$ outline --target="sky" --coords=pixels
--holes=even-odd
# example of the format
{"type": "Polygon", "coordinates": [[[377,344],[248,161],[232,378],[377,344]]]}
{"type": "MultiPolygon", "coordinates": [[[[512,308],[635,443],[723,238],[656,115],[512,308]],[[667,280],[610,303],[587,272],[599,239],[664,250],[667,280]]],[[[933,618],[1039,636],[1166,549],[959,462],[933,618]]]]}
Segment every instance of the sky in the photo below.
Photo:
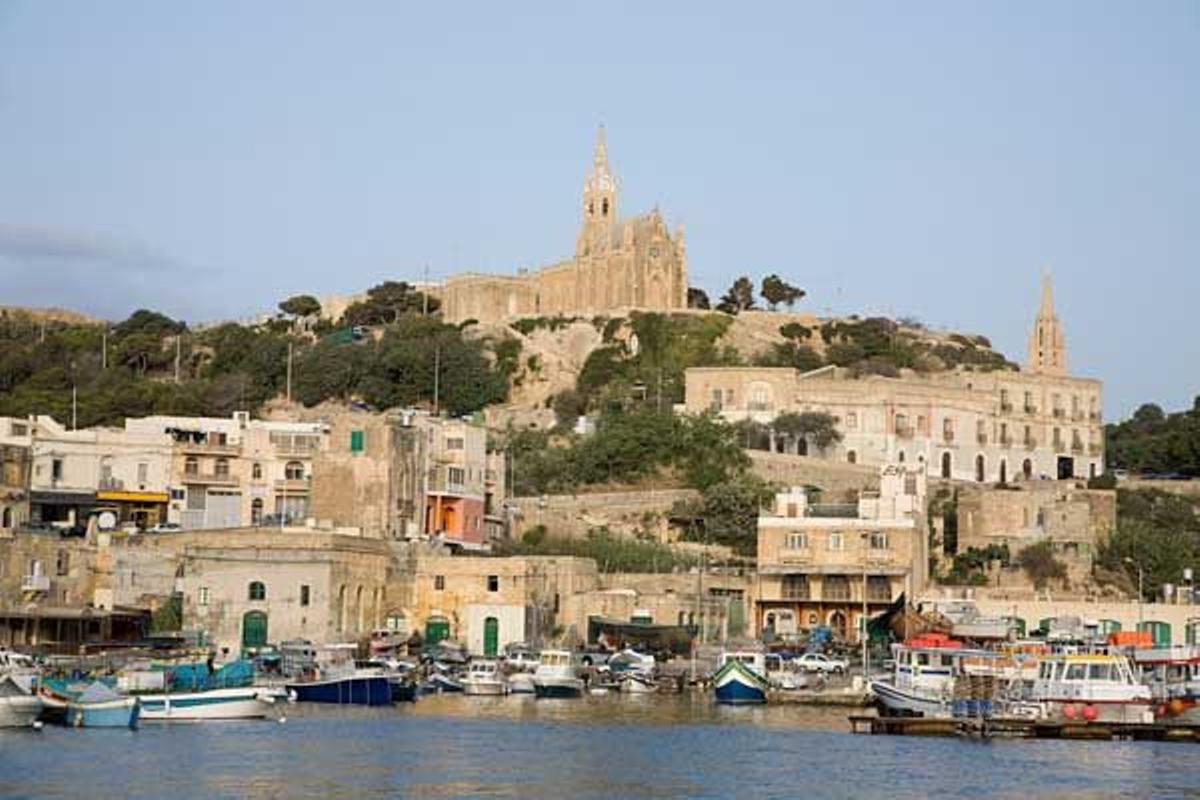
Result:
{"type": "Polygon", "coordinates": [[[351,294],[385,279],[437,279],[464,270],[509,272],[571,256],[596,127],[604,124],[623,214],[658,208],[686,230],[691,282],[718,296],[738,275],[779,274],[809,292],[801,307],[819,314],[886,314],[985,335],[1012,359],[1023,361],[1043,269],[1052,274],[1072,372],[1105,380],[1105,414],[1122,417],[1144,402],[1189,409],[1200,390],[1200,117],[1200,5],[1194,2],[910,3],[528,3],[76,2],[0,0],[0,304],[68,307],[115,320],[145,306],[194,322],[250,317],[292,293],[351,294]]]}

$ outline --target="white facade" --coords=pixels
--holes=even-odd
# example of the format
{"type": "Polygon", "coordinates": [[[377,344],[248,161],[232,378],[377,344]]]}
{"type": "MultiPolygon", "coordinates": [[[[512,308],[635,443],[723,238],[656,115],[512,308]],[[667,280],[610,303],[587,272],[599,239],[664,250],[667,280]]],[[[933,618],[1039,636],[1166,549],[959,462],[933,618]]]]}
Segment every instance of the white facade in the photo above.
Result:
{"type": "Polygon", "coordinates": [[[497,627],[497,652],[502,652],[505,645],[526,642],[526,609],[523,605],[501,604],[471,604],[466,607],[464,639],[469,653],[476,656],[486,655],[485,637],[489,619],[494,619],[497,627]]]}

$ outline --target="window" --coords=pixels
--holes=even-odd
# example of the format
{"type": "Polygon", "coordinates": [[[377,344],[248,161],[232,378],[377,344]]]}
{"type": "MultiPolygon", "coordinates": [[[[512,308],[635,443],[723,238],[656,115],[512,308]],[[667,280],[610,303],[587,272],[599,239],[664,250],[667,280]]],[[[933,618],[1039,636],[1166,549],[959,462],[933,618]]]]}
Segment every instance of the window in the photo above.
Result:
{"type": "Polygon", "coordinates": [[[839,532],[834,532],[829,534],[827,541],[827,549],[831,551],[840,551],[844,549],[844,541],[843,534],[839,532]]]}
{"type": "Polygon", "coordinates": [[[69,575],[69,551],[58,551],[56,563],[56,574],[61,577],[69,575]]]}
{"type": "Polygon", "coordinates": [[[807,534],[802,532],[794,532],[786,534],[785,545],[786,549],[792,550],[807,549],[808,543],[807,534]]]}
{"type": "Polygon", "coordinates": [[[305,607],[310,605],[310,585],[300,585],[300,606],[305,607]]]}
{"type": "Polygon", "coordinates": [[[362,453],[365,449],[365,432],[362,430],[352,430],[350,434],[350,451],[353,453],[362,453]]]}
{"type": "Polygon", "coordinates": [[[796,600],[804,600],[809,599],[809,585],[807,575],[788,575],[783,577],[782,582],[781,591],[783,599],[796,600]]]}
{"type": "Polygon", "coordinates": [[[822,599],[827,600],[851,600],[850,582],[846,575],[830,575],[825,577],[822,594],[822,599]]]}
{"type": "Polygon", "coordinates": [[[262,480],[263,476],[263,471],[261,463],[255,462],[252,466],[252,480],[262,480]]]}
{"type": "Polygon", "coordinates": [[[137,465],[137,480],[139,484],[146,484],[148,481],[148,463],[144,462],[139,462],[137,465]]]}
{"type": "Polygon", "coordinates": [[[751,395],[749,407],[750,411],[765,411],[770,410],[771,406],[769,388],[765,386],[756,386],[751,389],[751,395]]]}
{"type": "Polygon", "coordinates": [[[184,468],[184,474],[193,476],[198,474],[199,470],[199,464],[198,459],[194,456],[189,456],[185,459],[184,468]]]}
{"type": "Polygon", "coordinates": [[[261,601],[265,600],[265,585],[259,581],[254,581],[249,584],[248,593],[249,600],[254,601],[261,601]]]}
{"type": "Polygon", "coordinates": [[[846,413],[846,422],[845,424],[847,429],[856,429],[858,422],[856,412],[851,411],[846,413]]]}
{"type": "Polygon", "coordinates": [[[713,389],[711,392],[710,409],[719,411],[722,407],[722,389],[713,389]]]}
{"type": "Polygon", "coordinates": [[[487,592],[499,592],[499,575],[487,575],[487,592]]]}
{"type": "Polygon", "coordinates": [[[954,437],[954,420],[948,417],[943,419],[943,437],[946,442],[953,441],[954,437]]]}
{"type": "Polygon", "coordinates": [[[457,467],[448,467],[448,477],[447,479],[450,484],[460,486],[464,484],[465,478],[465,472],[463,468],[457,467]]]}
{"type": "Polygon", "coordinates": [[[856,451],[850,449],[847,453],[847,463],[854,464],[857,460],[857,456],[856,451]]]}
{"type": "Polygon", "coordinates": [[[886,533],[882,532],[872,532],[869,537],[869,547],[873,550],[888,550],[888,537],[886,533]]]}
{"type": "Polygon", "coordinates": [[[1093,681],[1106,681],[1110,680],[1110,665],[1106,663],[1094,663],[1089,665],[1088,676],[1088,680],[1093,681]]]}
{"type": "Polygon", "coordinates": [[[867,588],[867,600],[875,602],[891,602],[892,596],[891,582],[887,576],[872,575],[868,577],[867,588]]]}
{"type": "Polygon", "coordinates": [[[437,591],[441,591],[445,589],[445,577],[442,575],[438,575],[434,577],[434,589],[437,591]]]}
{"type": "Polygon", "coordinates": [[[217,459],[215,465],[215,475],[219,477],[226,477],[229,475],[230,463],[227,458],[222,457],[217,459]]]}
{"type": "Polygon", "coordinates": [[[463,450],[465,446],[465,441],[463,437],[446,437],[446,450],[463,450]]]}
{"type": "Polygon", "coordinates": [[[202,607],[210,605],[210,591],[209,587],[199,587],[197,594],[197,604],[202,607]]]}
{"type": "Polygon", "coordinates": [[[264,503],[262,498],[253,498],[251,505],[251,524],[256,526],[262,524],[263,520],[264,503]]]}
{"type": "Polygon", "coordinates": [[[1086,676],[1087,665],[1080,663],[1068,664],[1064,679],[1066,681],[1081,681],[1085,680],[1086,676]]]}
{"type": "Polygon", "coordinates": [[[51,472],[52,480],[59,481],[63,479],[63,460],[59,458],[52,459],[51,472]]]}
{"type": "Polygon", "coordinates": [[[285,479],[293,481],[299,481],[304,480],[304,467],[302,463],[298,461],[288,461],[285,466],[285,479]]]}

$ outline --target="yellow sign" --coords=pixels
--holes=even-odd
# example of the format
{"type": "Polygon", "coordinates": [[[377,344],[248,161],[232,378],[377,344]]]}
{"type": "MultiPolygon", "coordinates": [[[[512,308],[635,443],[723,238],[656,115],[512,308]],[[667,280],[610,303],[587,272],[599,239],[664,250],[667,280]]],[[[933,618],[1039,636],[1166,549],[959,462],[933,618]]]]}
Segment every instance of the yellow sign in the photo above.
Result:
{"type": "Polygon", "coordinates": [[[121,491],[101,491],[96,494],[97,500],[102,501],[141,503],[167,503],[169,498],[168,493],[121,491]]]}

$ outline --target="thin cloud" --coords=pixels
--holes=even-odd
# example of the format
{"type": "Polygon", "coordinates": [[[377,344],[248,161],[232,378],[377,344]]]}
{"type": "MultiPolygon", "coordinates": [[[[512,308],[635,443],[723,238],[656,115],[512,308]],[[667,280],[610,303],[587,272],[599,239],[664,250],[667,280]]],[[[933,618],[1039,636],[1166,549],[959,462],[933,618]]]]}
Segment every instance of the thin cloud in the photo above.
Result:
{"type": "Polygon", "coordinates": [[[17,262],[54,262],[68,264],[72,262],[114,268],[124,271],[191,270],[190,266],[138,242],[112,238],[90,233],[45,226],[0,223],[0,257],[6,257],[17,262]]]}

